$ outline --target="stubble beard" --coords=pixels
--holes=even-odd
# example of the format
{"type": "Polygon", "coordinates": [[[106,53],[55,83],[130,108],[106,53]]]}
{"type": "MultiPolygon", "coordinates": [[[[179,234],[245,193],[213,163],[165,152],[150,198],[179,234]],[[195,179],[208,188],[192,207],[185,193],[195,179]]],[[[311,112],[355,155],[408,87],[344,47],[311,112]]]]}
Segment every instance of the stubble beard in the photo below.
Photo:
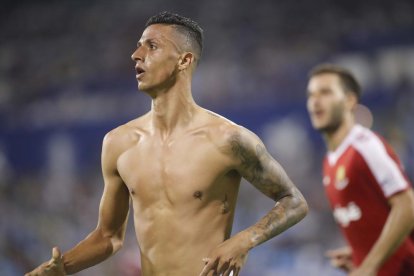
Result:
{"type": "Polygon", "coordinates": [[[323,135],[330,135],[334,133],[339,129],[343,122],[343,117],[344,107],[340,105],[334,107],[331,114],[329,121],[326,125],[316,128],[316,130],[320,132],[323,135]]]}
{"type": "Polygon", "coordinates": [[[166,91],[170,88],[176,83],[177,77],[175,74],[171,74],[164,79],[160,81],[152,83],[145,85],[144,83],[142,89],[139,88],[139,82],[138,85],[138,90],[145,93],[149,95],[153,98],[158,95],[160,91],[166,91]]]}

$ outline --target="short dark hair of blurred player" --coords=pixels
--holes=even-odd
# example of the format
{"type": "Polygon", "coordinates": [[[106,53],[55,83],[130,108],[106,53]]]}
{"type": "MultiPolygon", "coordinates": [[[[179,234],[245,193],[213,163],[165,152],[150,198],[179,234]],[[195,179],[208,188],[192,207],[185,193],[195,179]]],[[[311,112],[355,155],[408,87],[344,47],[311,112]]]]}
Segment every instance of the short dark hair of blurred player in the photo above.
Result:
{"type": "Polygon", "coordinates": [[[334,266],[345,269],[352,275],[368,276],[373,275],[385,276],[396,275],[414,275],[414,235],[411,234],[414,226],[414,197],[411,185],[405,174],[398,158],[387,142],[380,136],[355,122],[353,111],[359,101],[361,90],[358,82],[351,72],[339,66],[327,64],[323,64],[316,67],[310,72],[307,90],[307,107],[313,127],[322,134],[328,150],[323,166],[323,182],[334,216],[346,239],[349,246],[326,253],[334,266]]]}

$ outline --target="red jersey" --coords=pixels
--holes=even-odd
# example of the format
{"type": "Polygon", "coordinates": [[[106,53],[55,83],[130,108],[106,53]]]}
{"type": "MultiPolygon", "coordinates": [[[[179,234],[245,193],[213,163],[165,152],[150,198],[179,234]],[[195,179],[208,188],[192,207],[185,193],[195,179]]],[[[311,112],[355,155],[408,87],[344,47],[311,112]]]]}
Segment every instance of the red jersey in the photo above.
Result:
{"type": "MultiPolygon", "coordinates": [[[[398,158],[390,146],[381,138],[368,129],[359,125],[355,125],[339,147],[333,152],[328,152],[324,162],[324,174],[323,183],[336,221],[353,251],[353,263],[358,266],[364,259],[378,238],[390,212],[390,207],[388,203],[388,198],[395,194],[410,188],[410,183],[404,173],[398,158]]],[[[410,235],[384,264],[377,275],[391,276],[414,275],[414,235],[410,235]]]]}

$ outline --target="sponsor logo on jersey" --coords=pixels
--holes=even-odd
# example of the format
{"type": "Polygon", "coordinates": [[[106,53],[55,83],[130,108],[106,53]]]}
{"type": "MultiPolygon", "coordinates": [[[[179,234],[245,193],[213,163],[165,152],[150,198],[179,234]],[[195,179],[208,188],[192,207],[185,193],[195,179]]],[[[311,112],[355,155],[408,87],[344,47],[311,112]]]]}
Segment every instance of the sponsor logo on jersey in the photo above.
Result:
{"type": "Polygon", "coordinates": [[[339,207],[339,206],[335,207],[333,212],[335,220],[343,227],[347,227],[353,221],[357,221],[361,218],[362,212],[361,214],[361,210],[358,205],[357,206],[354,202],[350,202],[347,206],[343,207],[339,207]]]}
{"type": "Polygon", "coordinates": [[[348,185],[349,181],[347,177],[346,176],[346,170],[344,166],[339,166],[336,171],[335,184],[336,189],[341,190],[343,190],[348,185]]]}

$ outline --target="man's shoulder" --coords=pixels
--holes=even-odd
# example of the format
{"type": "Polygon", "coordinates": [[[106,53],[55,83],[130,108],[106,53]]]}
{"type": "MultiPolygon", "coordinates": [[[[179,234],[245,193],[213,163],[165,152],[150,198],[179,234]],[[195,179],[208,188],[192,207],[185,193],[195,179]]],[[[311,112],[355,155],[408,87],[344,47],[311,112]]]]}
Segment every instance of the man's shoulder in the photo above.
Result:
{"type": "Polygon", "coordinates": [[[212,127],[216,127],[220,130],[224,132],[232,133],[237,132],[235,133],[244,132],[250,132],[248,129],[240,125],[221,115],[212,111],[205,109],[204,109],[207,114],[208,114],[209,118],[209,123],[212,127]]]}
{"type": "Polygon", "coordinates": [[[379,152],[386,152],[390,146],[382,136],[368,128],[360,126],[356,126],[356,130],[353,138],[351,143],[354,149],[355,149],[360,153],[364,155],[372,155],[376,156],[379,152]]]}
{"type": "Polygon", "coordinates": [[[228,149],[224,151],[226,152],[231,151],[239,147],[254,147],[261,142],[260,138],[254,133],[245,127],[237,124],[226,118],[220,115],[213,112],[207,110],[208,114],[213,117],[209,121],[207,129],[210,134],[211,139],[222,149],[228,149]]]}
{"type": "Polygon", "coordinates": [[[204,112],[207,114],[208,122],[213,125],[222,126],[226,127],[227,126],[236,126],[237,124],[233,122],[229,119],[219,114],[209,110],[205,109],[203,109],[203,113],[204,112]]]}
{"type": "Polygon", "coordinates": [[[144,125],[145,127],[146,114],[140,117],[130,121],[115,128],[110,131],[105,135],[104,140],[104,146],[109,147],[120,147],[122,148],[130,144],[138,141],[145,130],[144,125]]]}
{"type": "Polygon", "coordinates": [[[384,138],[375,132],[367,128],[361,127],[360,130],[355,137],[352,144],[352,148],[356,154],[360,161],[366,163],[371,171],[378,175],[383,175],[388,168],[389,167],[398,168],[401,166],[400,161],[398,157],[392,148],[384,138]]]}
{"type": "Polygon", "coordinates": [[[230,140],[237,136],[241,136],[245,135],[251,131],[242,126],[238,124],[223,116],[208,110],[206,110],[209,117],[207,127],[210,133],[215,136],[215,138],[219,139],[230,140]]]}

